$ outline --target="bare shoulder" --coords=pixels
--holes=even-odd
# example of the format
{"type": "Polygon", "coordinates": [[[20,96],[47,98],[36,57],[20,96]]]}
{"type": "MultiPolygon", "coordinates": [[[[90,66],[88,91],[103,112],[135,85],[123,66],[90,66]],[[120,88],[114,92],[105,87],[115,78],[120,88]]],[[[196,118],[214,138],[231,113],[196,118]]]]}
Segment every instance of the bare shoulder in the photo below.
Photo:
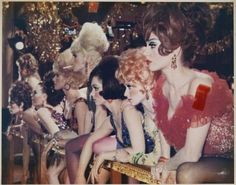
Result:
{"type": "Polygon", "coordinates": [[[199,86],[199,85],[203,85],[208,87],[210,88],[212,87],[212,83],[214,82],[213,78],[209,75],[204,73],[199,72],[195,72],[195,74],[193,80],[191,82],[189,90],[189,94],[193,95],[193,97],[196,93],[197,89],[199,86]]]}
{"type": "Polygon", "coordinates": [[[82,97],[80,100],[75,103],[75,108],[79,110],[79,109],[86,108],[87,108],[87,105],[84,99],[82,97]]]}
{"type": "Polygon", "coordinates": [[[32,107],[24,111],[24,115],[26,115],[27,116],[36,114],[36,112],[32,107]]]}
{"type": "Polygon", "coordinates": [[[137,111],[135,107],[127,100],[123,100],[121,108],[123,112],[123,114],[128,114],[132,112],[136,112],[137,111]]]}

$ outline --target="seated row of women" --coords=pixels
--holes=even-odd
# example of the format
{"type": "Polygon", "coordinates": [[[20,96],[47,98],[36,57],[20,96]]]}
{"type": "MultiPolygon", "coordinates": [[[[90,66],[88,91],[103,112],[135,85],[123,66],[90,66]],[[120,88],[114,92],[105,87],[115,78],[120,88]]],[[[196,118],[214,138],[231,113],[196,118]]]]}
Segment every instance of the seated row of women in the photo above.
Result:
{"type": "MultiPolygon", "coordinates": [[[[55,90],[62,90],[66,97],[56,106],[48,105],[46,85],[49,81],[48,76],[40,83],[34,83],[35,87],[31,86],[28,82],[18,81],[14,83],[10,91],[11,112],[20,116],[38,134],[46,132],[56,140],[57,145],[61,148],[65,147],[65,166],[64,159],[60,160],[60,166],[50,166],[48,171],[53,173],[49,177],[51,183],[57,183],[59,174],[65,168],[68,175],[64,182],[75,183],[86,183],[86,170],[94,152],[93,164],[89,176],[92,183],[106,183],[110,172],[101,168],[102,163],[106,160],[125,162],[148,165],[152,167],[152,176],[164,183],[176,182],[180,183],[233,182],[233,95],[226,82],[218,77],[215,73],[188,68],[186,63],[195,60],[201,44],[199,35],[200,31],[204,32],[204,28],[194,30],[193,26],[187,26],[194,23],[188,15],[189,11],[200,9],[199,19],[207,17],[207,6],[200,4],[189,4],[194,7],[186,8],[186,4],[156,3],[149,9],[144,20],[147,47],[132,49],[122,52],[120,56],[106,56],[102,58],[102,53],[106,51],[109,45],[105,36],[95,38],[103,38],[104,43],[93,40],[94,45],[85,39],[87,48],[83,49],[83,34],[88,34],[89,30],[82,31],[70,48],[59,54],[53,65],[53,81],[55,90]],[[82,55],[83,51],[98,53],[96,61],[90,57],[82,55]],[[61,130],[69,130],[72,136],[69,141],[64,139],[61,130]],[[176,152],[171,152],[171,146],[176,152]],[[170,30],[167,34],[166,30],[170,30]]],[[[86,23],[88,25],[99,26],[93,23],[86,23]]]]}

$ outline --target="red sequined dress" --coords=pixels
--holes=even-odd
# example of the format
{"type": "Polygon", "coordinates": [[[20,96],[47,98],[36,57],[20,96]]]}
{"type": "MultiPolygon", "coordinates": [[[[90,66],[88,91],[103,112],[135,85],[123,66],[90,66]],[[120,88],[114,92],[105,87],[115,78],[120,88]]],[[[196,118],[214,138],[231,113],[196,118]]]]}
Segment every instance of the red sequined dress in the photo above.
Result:
{"type": "Polygon", "coordinates": [[[224,155],[227,153],[233,154],[234,139],[233,132],[234,125],[233,124],[233,96],[232,92],[229,88],[225,80],[220,79],[216,73],[205,71],[200,72],[210,75],[214,80],[210,91],[207,96],[206,103],[203,111],[197,110],[192,107],[194,101],[194,97],[190,95],[182,96],[182,101],[176,109],[175,113],[169,121],[167,115],[169,105],[166,97],[162,94],[162,89],[165,79],[163,75],[160,76],[157,81],[153,92],[153,96],[155,100],[154,108],[156,113],[157,126],[162,132],[169,145],[173,146],[177,151],[183,147],[185,143],[186,136],[187,130],[190,127],[191,121],[194,115],[200,117],[211,117],[211,123],[206,140],[203,150],[203,156],[222,156],[231,157],[231,155],[224,155]]]}

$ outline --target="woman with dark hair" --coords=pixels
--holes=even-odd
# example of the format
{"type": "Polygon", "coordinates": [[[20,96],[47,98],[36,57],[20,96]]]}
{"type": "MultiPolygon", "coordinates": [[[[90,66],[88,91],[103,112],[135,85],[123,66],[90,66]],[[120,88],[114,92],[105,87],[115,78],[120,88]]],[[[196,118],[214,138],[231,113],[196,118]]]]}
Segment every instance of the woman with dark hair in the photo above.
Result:
{"type": "Polygon", "coordinates": [[[17,81],[13,83],[9,91],[9,104],[8,108],[9,108],[11,114],[15,115],[17,120],[22,121],[27,123],[33,131],[39,134],[42,134],[42,130],[38,121],[36,118],[36,113],[32,107],[32,88],[27,82],[21,81],[17,81]]]}
{"type": "Polygon", "coordinates": [[[145,54],[150,61],[149,68],[153,71],[161,71],[161,75],[157,80],[153,91],[155,102],[154,106],[156,113],[157,125],[160,131],[162,154],[156,167],[152,169],[152,174],[163,182],[165,182],[169,175],[177,169],[177,183],[233,183],[233,169],[233,98],[232,93],[225,81],[219,78],[217,74],[212,72],[190,69],[189,65],[196,60],[196,56],[200,53],[206,37],[207,30],[210,26],[209,22],[210,14],[209,9],[206,3],[155,3],[148,9],[144,19],[144,26],[147,43],[145,54]],[[171,157],[170,152],[171,145],[176,150],[176,154],[171,157]]]}
{"type": "MultiPolygon", "coordinates": [[[[32,140],[28,139],[31,132],[31,130],[38,134],[38,135],[42,136],[42,130],[40,125],[38,121],[36,113],[32,106],[32,88],[27,82],[23,81],[17,81],[12,84],[12,85],[9,91],[9,105],[8,107],[13,117],[8,130],[8,139],[12,138],[12,134],[20,134],[20,135],[23,139],[23,147],[22,151],[23,155],[23,169],[22,171],[25,182],[29,174],[28,168],[30,156],[30,151],[29,144],[32,148],[32,140]]],[[[35,152],[34,147],[31,149],[33,149],[34,155],[38,155],[35,152]]],[[[37,156],[36,159],[37,161],[37,156]]]]}
{"type": "MultiPolygon", "coordinates": [[[[105,57],[93,70],[90,75],[92,90],[91,94],[96,105],[100,105],[104,106],[107,110],[109,115],[100,128],[99,128],[93,133],[90,136],[85,143],[80,157],[79,164],[79,168],[77,172],[76,183],[86,183],[85,175],[85,171],[90,159],[92,155],[92,147],[95,142],[109,135],[114,131],[116,135],[115,145],[109,151],[103,152],[97,155],[94,161],[94,165],[91,171],[91,180],[93,184],[98,177],[99,179],[98,172],[99,168],[104,161],[105,160],[109,160],[127,162],[130,160],[119,156],[127,153],[132,154],[140,152],[145,152],[145,139],[149,135],[144,134],[142,122],[142,113],[129,103],[124,95],[125,90],[125,86],[121,84],[115,76],[116,71],[119,66],[117,58],[111,56],[109,57],[105,57]],[[139,136],[137,140],[137,135],[139,136]]],[[[146,150],[153,150],[151,149],[147,147],[146,150]]]]}

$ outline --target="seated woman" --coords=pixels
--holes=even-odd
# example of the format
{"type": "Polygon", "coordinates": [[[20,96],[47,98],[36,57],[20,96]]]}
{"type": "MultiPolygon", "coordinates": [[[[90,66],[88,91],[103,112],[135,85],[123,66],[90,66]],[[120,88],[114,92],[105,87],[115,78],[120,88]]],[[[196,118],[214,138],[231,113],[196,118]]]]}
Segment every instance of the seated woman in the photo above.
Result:
{"type": "Polygon", "coordinates": [[[92,90],[91,95],[95,101],[96,105],[102,105],[107,109],[109,116],[104,122],[102,126],[92,133],[86,142],[83,149],[80,157],[79,166],[76,179],[76,183],[86,183],[85,175],[85,171],[92,155],[92,147],[95,142],[109,135],[114,131],[116,135],[116,143],[110,151],[100,153],[94,160],[94,165],[91,171],[91,179],[94,184],[96,178],[98,178],[98,170],[101,164],[106,160],[120,160],[123,162],[128,162],[128,159],[118,157],[124,153],[134,154],[140,152],[145,152],[145,141],[146,143],[146,152],[151,152],[153,149],[154,142],[147,133],[143,131],[142,118],[142,113],[139,111],[127,101],[124,95],[125,90],[125,86],[119,83],[119,81],[115,78],[115,74],[119,66],[117,58],[113,57],[105,57],[94,69],[91,73],[90,76],[92,86],[92,90]],[[137,134],[140,137],[136,138],[137,134]]]}
{"type": "Polygon", "coordinates": [[[38,116],[40,122],[46,129],[49,134],[53,137],[55,133],[59,131],[59,130],[68,129],[69,127],[67,124],[67,120],[64,118],[63,111],[62,107],[58,106],[54,107],[48,104],[47,101],[47,97],[45,86],[44,87],[43,83],[39,83],[36,87],[35,85],[35,89],[33,92],[33,98],[32,96],[33,105],[34,105],[37,112],[37,116],[38,116]]]}
{"type": "Polygon", "coordinates": [[[43,133],[37,118],[36,113],[32,107],[32,89],[30,85],[26,82],[22,81],[15,81],[17,82],[13,83],[9,91],[9,107],[10,113],[16,116],[16,120],[19,120],[19,122],[23,122],[27,123],[30,128],[35,132],[41,135],[43,133]]]}
{"type": "Polygon", "coordinates": [[[86,93],[82,91],[78,90],[85,84],[86,80],[86,76],[83,74],[79,72],[73,72],[74,57],[71,52],[70,49],[68,49],[61,53],[60,53],[56,61],[54,62],[53,67],[53,72],[55,73],[55,77],[53,79],[55,85],[55,89],[57,90],[61,89],[64,91],[65,95],[64,106],[64,110],[63,110],[65,118],[68,119],[70,125],[69,126],[80,135],[81,135],[87,132],[85,129],[85,122],[86,114],[88,110],[88,107],[86,101],[86,93]]]}
{"type": "Polygon", "coordinates": [[[31,130],[41,136],[43,135],[43,132],[37,118],[35,110],[32,107],[32,89],[30,85],[26,82],[22,81],[17,81],[12,84],[12,85],[9,91],[9,105],[8,107],[10,111],[14,118],[13,117],[14,122],[12,122],[9,129],[9,133],[8,137],[12,138],[11,137],[11,133],[20,134],[23,138],[23,176],[27,178],[29,173],[28,172],[28,168],[30,156],[30,151],[29,144],[32,148],[35,156],[35,160],[37,160],[37,151],[33,150],[35,149],[32,144],[33,139],[29,139],[30,134],[31,130]]]}
{"type": "Polygon", "coordinates": [[[146,58],[143,53],[143,49],[129,49],[121,53],[120,59],[120,63],[119,68],[117,72],[117,77],[126,87],[125,95],[128,99],[132,105],[136,106],[141,103],[144,111],[143,117],[144,121],[144,129],[151,137],[155,142],[155,146],[153,151],[149,154],[141,153],[134,154],[133,156],[127,156],[131,161],[129,162],[136,164],[148,165],[151,166],[156,165],[158,160],[160,156],[161,151],[159,135],[156,125],[155,114],[153,107],[153,103],[154,103],[152,95],[152,91],[154,84],[154,73],[150,70],[148,66],[149,62],[146,58]]]}
{"type": "Polygon", "coordinates": [[[33,88],[31,89],[35,89],[35,86],[41,81],[40,77],[38,73],[38,62],[35,58],[31,53],[28,53],[24,54],[17,59],[16,63],[19,69],[19,76],[18,80],[22,80],[28,82],[28,84],[33,88]]]}
{"type": "MultiPolygon", "coordinates": [[[[75,72],[84,74],[86,77],[86,82],[88,79],[91,71],[100,61],[102,57],[103,53],[107,51],[109,46],[109,43],[103,30],[102,27],[95,23],[86,22],[84,23],[78,36],[73,42],[70,48],[75,58],[74,63],[73,69],[75,72]]],[[[85,127],[86,133],[85,135],[81,135],[77,138],[73,139],[67,143],[66,148],[66,160],[67,168],[71,183],[75,181],[76,171],[78,164],[77,156],[79,155],[84,143],[88,137],[90,132],[95,130],[100,127],[102,123],[107,116],[106,110],[101,106],[96,106],[93,101],[90,94],[92,89],[91,88],[91,79],[87,86],[87,99],[88,107],[89,111],[87,112],[86,119],[85,127]]],[[[99,150],[104,150],[106,147],[100,148],[99,146],[99,150]]]]}
{"type": "Polygon", "coordinates": [[[150,71],[161,71],[161,76],[157,78],[156,85],[153,90],[155,102],[154,106],[156,114],[157,124],[159,129],[162,149],[162,156],[152,172],[155,177],[165,183],[168,176],[177,169],[177,183],[232,183],[234,178],[233,168],[233,151],[234,147],[233,120],[233,95],[225,80],[220,79],[216,73],[205,71],[200,71],[189,68],[190,64],[196,61],[196,58],[200,52],[205,41],[207,31],[210,21],[209,9],[206,3],[164,3],[162,4],[153,4],[148,10],[144,19],[144,26],[146,33],[147,45],[145,53],[146,57],[151,61],[149,65],[150,71]],[[170,148],[172,145],[175,149],[177,153],[171,157],[170,148]]]}

